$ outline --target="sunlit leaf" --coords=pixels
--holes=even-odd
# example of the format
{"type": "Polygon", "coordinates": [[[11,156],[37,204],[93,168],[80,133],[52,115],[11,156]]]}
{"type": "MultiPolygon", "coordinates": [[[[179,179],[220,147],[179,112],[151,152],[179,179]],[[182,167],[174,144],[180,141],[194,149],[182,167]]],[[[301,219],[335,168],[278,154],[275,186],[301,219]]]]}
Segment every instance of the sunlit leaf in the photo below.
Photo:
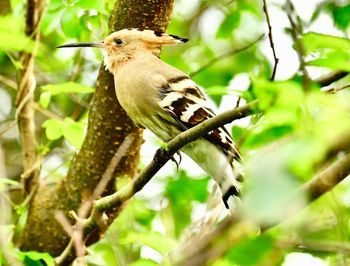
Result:
{"type": "Polygon", "coordinates": [[[44,92],[40,94],[39,103],[43,108],[47,108],[49,105],[51,98],[51,92],[47,91],[44,91],[44,92]]]}
{"type": "Polygon", "coordinates": [[[247,266],[258,265],[259,262],[273,247],[274,240],[270,236],[263,235],[256,238],[249,238],[243,241],[231,249],[228,253],[226,257],[241,266],[247,266]]]}
{"type": "Polygon", "coordinates": [[[227,16],[226,17],[219,28],[219,29],[216,36],[218,37],[216,38],[228,38],[233,35],[232,34],[233,30],[239,25],[240,21],[240,12],[239,12],[236,10],[227,16]]]}
{"type": "Polygon", "coordinates": [[[345,51],[349,51],[350,49],[350,41],[347,39],[339,37],[328,35],[317,33],[312,32],[304,34],[302,40],[308,52],[312,52],[318,49],[322,49],[327,48],[337,49],[345,51]]]}
{"type": "Polygon", "coordinates": [[[189,224],[191,220],[191,216],[192,206],[189,202],[194,201],[202,202],[206,201],[208,195],[208,191],[207,189],[209,178],[199,179],[193,179],[189,178],[185,172],[181,171],[177,179],[170,179],[167,185],[165,194],[169,198],[172,212],[174,217],[175,223],[175,232],[177,236],[180,234],[181,230],[185,228],[189,224]]]}
{"type": "Polygon", "coordinates": [[[310,61],[307,62],[308,65],[313,66],[317,66],[324,67],[336,70],[340,70],[349,71],[350,73],[350,64],[349,60],[350,58],[329,57],[327,58],[318,58],[314,60],[310,61]]]}
{"type": "Polygon", "coordinates": [[[45,121],[42,126],[45,128],[45,132],[48,139],[51,140],[55,140],[60,138],[63,134],[63,123],[64,122],[53,119],[49,119],[45,121]]]}
{"type": "Polygon", "coordinates": [[[80,148],[82,144],[84,139],[85,131],[86,124],[72,120],[71,118],[65,118],[63,124],[62,134],[69,142],[77,148],[80,148]]]}
{"type": "Polygon", "coordinates": [[[142,259],[138,260],[127,265],[132,266],[156,266],[160,264],[158,263],[157,263],[151,260],[147,259],[142,259]]]}
{"type": "Polygon", "coordinates": [[[102,1],[97,1],[83,0],[79,0],[77,3],[78,6],[82,8],[89,9],[94,9],[100,12],[103,12],[104,10],[104,2],[102,1]]]}
{"type": "Polygon", "coordinates": [[[75,82],[65,82],[67,83],[55,84],[51,84],[45,85],[41,87],[43,91],[50,92],[52,96],[60,93],[90,93],[94,92],[94,88],[88,87],[75,82]]]}
{"type": "Polygon", "coordinates": [[[29,52],[33,49],[34,45],[34,43],[31,39],[24,35],[24,33],[6,32],[0,30],[0,39],[3,40],[7,40],[5,41],[1,41],[0,44],[0,49],[6,51],[14,50],[15,51],[25,51],[29,52]]]}
{"type": "Polygon", "coordinates": [[[333,7],[332,12],[335,22],[335,23],[340,29],[345,30],[348,28],[350,21],[350,4],[343,6],[337,6],[335,2],[333,7]]]}
{"type": "Polygon", "coordinates": [[[115,266],[119,266],[118,259],[115,254],[115,250],[108,239],[102,239],[97,243],[89,247],[88,248],[89,252],[88,253],[87,259],[88,265],[102,265],[115,266]]]}
{"type": "Polygon", "coordinates": [[[78,38],[79,37],[81,28],[77,25],[76,21],[77,23],[79,20],[78,16],[79,10],[78,8],[72,7],[69,7],[65,8],[60,20],[61,24],[61,28],[66,37],[74,38],[78,38]]]}
{"type": "Polygon", "coordinates": [[[30,251],[26,252],[20,252],[20,255],[22,258],[23,263],[27,266],[53,266],[55,265],[54,260],[48,253],[42,253],[34,251],[30,251]]]}

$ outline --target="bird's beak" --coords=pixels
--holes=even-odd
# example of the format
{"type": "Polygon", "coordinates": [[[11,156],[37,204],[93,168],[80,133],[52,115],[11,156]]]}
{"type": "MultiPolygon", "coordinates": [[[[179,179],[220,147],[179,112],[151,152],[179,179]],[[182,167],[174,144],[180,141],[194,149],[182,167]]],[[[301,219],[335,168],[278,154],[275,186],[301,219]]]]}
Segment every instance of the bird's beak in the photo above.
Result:
{"type": "Polygon", "coordinates": [[[100,48],[102,47],[104,42],[102,41],[97,41],[95,42],[88,42],[74,43],[68,44],[57,46],[57,48],[69,48],[74,47],[72,48],[83,47],[96,47],[100,48]]]}

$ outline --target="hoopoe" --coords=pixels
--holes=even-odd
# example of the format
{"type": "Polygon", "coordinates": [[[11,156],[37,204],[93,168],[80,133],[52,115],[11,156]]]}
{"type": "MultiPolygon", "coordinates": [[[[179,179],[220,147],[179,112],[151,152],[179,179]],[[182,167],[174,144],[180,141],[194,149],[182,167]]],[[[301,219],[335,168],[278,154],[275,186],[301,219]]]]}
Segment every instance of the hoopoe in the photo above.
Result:
{"type": "MultiPolygon", "coordinates": [[[[188,39],[169,34],[156,32],[152,30],[141,30],[133,28],[120,30],[111,34],[103,41],[67,44],[57,47],[97,47],[102,49],[104,57],[104,63],[106,67],[114,76],[115,89],[117,98],[123,108],[137,126],[147,128],[164,141],[168,141],[183,131],[215,115],[208,103],[205,96],[196,83],[187,75],[183,72],[162,61],[158,56],[163,45],[172,45],[186,43],[188,39]]],[[[204,170],[215,179],[221,190],[222,198],[226,208],[230,208],[228,202],[230,196],[239,196],[241,175],[240,170],[240,155],[230,135],[225,128],[221,127],[210,132],[204,137],[185,145],[181,150],[188,155],[204,170]]]]}

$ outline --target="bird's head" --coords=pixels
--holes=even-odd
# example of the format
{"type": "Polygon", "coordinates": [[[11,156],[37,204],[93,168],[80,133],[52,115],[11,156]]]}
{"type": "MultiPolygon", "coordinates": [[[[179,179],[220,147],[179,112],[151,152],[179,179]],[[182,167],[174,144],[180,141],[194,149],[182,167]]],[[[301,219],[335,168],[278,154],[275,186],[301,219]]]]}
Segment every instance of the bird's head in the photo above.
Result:
{"type": "Polygon", "coordinates": [[[163,45],[173,45],[187,42],[188,39],[169,34],[156,32],[152,30],[141,30],[134,28],[130,29],[125,29],[111,33],[108,37],[101,41],[92,42],[74,43],[58,46],[58,48],[77,47],[95,47],[102,48],[104,56],[104,60],[106,67],[113,73],[116,67],[134,57],[139,52],[148,52],[158,56],[163,45]]]}

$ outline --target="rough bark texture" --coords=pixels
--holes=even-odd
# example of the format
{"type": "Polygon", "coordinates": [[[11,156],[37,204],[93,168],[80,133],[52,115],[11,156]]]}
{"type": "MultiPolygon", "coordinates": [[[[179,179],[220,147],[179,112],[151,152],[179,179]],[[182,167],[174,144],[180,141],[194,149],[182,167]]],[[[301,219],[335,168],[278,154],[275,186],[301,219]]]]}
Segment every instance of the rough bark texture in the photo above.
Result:
{"type": "MultiPolygon", "coordinates": [[[[68,175],[53,189],[42,184],[31,203],[28,219],[19,242],[21,250],[33,250],[49,252],[52,256],[58,256],[66,246],[70,238],[55,219],[54,215],[56,210],[62,210],[67,214],[71,210],[77,210],[86,196],[90,195],[98,183],[108,164],[125,137],[131,133],[135,133],[136,137],[127,155],[119,165],[115,172],[116,176],[135,176],[139,159],[139,151],[142,141],[142,130],[135,127],[118,103],[115,95],[112,75],[106,72],[101,65],[98,77],[96,92],[90,110],[88,132],[82,148],[72,163],[68,175]]],[[[132,27],[149,28],[159,31],[164,31],[170,19],[173,4],[173,0],[120,0],[115,3],[115,8],[110,20],[110,27],[111,31],[132,27]]],[[[110,183],[106,193],[114,191],[114,184],[110,183]]],[[[101,232],[97,232],[93,237],[92,243],[97,240],[101,232]]],[[[109,216],[113,218],[113,212],[109,216]]]]}

